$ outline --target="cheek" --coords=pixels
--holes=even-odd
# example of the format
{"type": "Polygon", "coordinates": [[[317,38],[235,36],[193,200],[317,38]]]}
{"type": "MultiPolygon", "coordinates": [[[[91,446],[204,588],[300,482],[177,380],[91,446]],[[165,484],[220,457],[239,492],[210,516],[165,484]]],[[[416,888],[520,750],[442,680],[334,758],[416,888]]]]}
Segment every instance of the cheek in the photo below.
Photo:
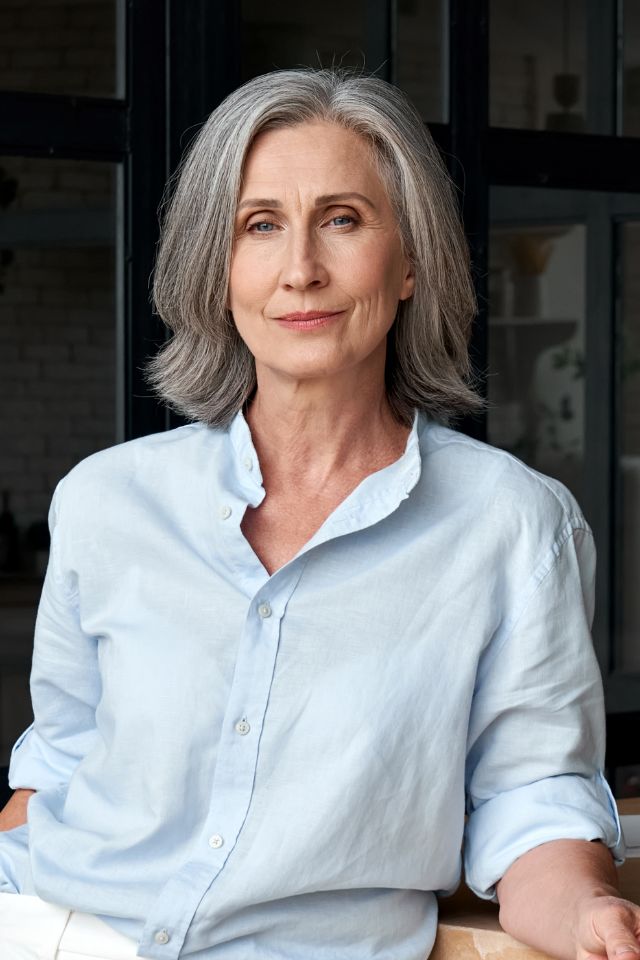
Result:
{"type": "Polygon", "coordinates": [[[371,299],[397,301],[399,296],[401,269],[400,258],[396,250],[372,245],[365,251],[360,251],[357,256],[342,258],[341,269],[344,277],[348,279],[355,298],[367,300],[371,299]]]}
{"type": "Polygon", "coordinates": [[[270,285],[268,273],[263,262],[248,252],[239,250],[232,258],[229,280],[228,304],[230,309],[238,312],[260,308],[269,295],[270,285]]]}
{"type": "Polygon", "coordinates": [[[251,272],[247,270],[243,263],[244,257],[240,254],[235,254],[232,260],[231,268],[229,278],[229,291],[228,298],[231,309],[238,309],[241,305],[249,300],[251,296],[251,272]]]}

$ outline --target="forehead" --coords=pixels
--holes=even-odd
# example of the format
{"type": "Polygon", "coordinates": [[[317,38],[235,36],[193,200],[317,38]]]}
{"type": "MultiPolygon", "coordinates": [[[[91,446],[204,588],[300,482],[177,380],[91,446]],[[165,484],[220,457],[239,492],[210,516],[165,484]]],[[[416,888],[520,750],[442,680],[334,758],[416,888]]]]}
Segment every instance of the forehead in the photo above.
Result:
{"type": "Polygon", "coordinates": [[[256,188],[270,185],[275,188],[286,189],[293,187],[314,189],[316,193],[333,193],[366,188],[377,193],[387,194],[373,159],[371,146],[362,136],[337,124],[319,120],[264,131],[257,136],[247,154],[243,174],[242,197],[256,188]]]}

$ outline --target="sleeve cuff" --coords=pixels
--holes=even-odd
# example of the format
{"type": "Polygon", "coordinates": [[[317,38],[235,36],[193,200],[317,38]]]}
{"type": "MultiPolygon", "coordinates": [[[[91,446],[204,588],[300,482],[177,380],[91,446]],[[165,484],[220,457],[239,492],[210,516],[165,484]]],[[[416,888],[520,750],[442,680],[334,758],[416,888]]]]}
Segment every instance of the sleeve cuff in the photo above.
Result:
{"type": "Polygon", "coordinates": [[[599,772],[591,778],[571,775],[562,775],[541,780],[498,795],[484,802],[470,814],[465,833],[465,865],[466,883],[480,898],[496,900],[495,886],[515,860],[530,849],[550,841],[564,839],[601,840],[610,848],[618,865],[624,861],[624,843],[616,805],[604,776],[599,772]]]}
{"type": "Polygon", "coordinates": [[[14,790],[22,788],[41,790],[57,787],[69,781],[76,765],[71,757],[66,757],[43,742],[32,724],[19,738],[14,745],[11,754],[8,779],[10,789],[14,790]]]}

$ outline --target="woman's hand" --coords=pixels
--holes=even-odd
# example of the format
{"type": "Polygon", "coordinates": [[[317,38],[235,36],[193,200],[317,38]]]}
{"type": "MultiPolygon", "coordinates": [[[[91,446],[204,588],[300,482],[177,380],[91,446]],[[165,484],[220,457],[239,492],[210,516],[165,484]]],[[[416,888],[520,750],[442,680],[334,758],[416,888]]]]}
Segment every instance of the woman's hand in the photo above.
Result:
{"type": "Polygon", "coordinates": [[[610,851],[603,843],[578,840],[557,840],[545,843],[526,852],[511,865],[497,885],[501,926],[513,937],[543,952],[565,960],[640,960],[640,907],[620,898],[617,874],[610,851]]]}
{"type": "Polygon", "coordinates": [[[31,789],[21,788],[16,790],[10,799],[0,813],[0,833],[19,826],[27,822],[27,807],[29,799],[36,791],[31,789]]]}
{"type": "Polygon", "coordinates": [[[585,899],[577,906],[576,935],[576,960],[593,960],[597,958],[607,957],[611,960],[636,960],[640,952],[640,907],[616,896],[598,896],[585,899]]]}

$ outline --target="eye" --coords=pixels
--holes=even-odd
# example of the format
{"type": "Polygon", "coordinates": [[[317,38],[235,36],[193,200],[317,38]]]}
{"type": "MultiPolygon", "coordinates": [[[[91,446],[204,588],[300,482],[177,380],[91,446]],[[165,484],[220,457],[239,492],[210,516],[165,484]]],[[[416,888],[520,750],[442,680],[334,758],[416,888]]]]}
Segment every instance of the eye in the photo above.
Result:
{"type": "Polygon", "coordinates": [[[256,221],[248,225],[247,229],[252,232],[261,233],[267,233],[272,232],[275,227],[275,224],[269,221],[256,221]]]}
{"type": "Polygon", "coordinates": [[[354,217],[346,214],[337,215],[332,218],[330,222],[334,224],[339,227],[348,226],[356,222],[354,217]]]}

